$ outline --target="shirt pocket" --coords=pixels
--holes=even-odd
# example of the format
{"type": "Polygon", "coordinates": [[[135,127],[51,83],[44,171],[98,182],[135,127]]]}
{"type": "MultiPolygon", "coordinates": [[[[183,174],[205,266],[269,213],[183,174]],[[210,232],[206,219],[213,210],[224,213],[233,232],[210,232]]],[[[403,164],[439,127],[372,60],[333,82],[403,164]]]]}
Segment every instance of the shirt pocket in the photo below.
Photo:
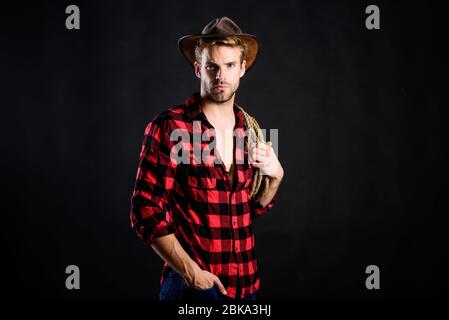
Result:
{"type": "Polygon", "coordinates": [[[198,189],[215,189],[217,186],[217,179],[214,175],[213,169],[206,166],[196,166],[192,165],[188,167],[186,174],[187,174],[187,183],[188,187],[198,189]]]}
{"type": "Polygon", "coordinates": [[[187,179],[187,183],[189,187],[201,189],[215,189],[216,187],[217,182],[216,180],[218,179],[211,177],[204,177],[192,176],[188,176],[187,179]]]}
{"type": "Polygon", "coordinates": [[[191,165],[185,167],[185,170],[180,174],[179,181],[180,190],[182,190],[183,198],[186,203],[195,212],[200,215],[207,213],[208,207],[203,204],[205,204],[216,201],[218,192],[217,188],[220,186],[219,178],[214,175],[213,171],[206,167],[202,166],[195,166],[191,165]]]}

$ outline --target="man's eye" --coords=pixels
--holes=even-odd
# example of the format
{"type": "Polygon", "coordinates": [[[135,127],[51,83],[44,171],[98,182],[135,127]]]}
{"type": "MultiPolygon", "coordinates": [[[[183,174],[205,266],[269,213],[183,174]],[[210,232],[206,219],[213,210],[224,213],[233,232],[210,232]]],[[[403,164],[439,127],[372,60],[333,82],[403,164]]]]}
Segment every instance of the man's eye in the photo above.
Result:
{"type": "Polygon", "coordinates": [[[207,70],[211,70],[214,69],[214,66],[209,65],[207,66],[206,67],[207,70]]]}
{"type": "Polygon", "coordinates": [[[236,65],[234,64],[229,64],[228,67],[234,67],[236,65]]]}

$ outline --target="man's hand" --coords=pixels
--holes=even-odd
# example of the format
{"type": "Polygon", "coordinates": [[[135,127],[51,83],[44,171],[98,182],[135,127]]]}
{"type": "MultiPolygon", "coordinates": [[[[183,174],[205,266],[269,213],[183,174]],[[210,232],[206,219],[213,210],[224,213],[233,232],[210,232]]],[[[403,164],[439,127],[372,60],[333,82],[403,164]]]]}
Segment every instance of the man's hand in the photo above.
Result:
{"type": "Polygon", "coordinates": [[[250,142],[249,162],[255,167],[260,169],[261,173],[267,175],[270,179],[281,180],[283,176],[284,172],[282,167],[272,147],[270,142],[266,143],[259,140],[258,142],[250,142]]]}
{"type": "Polygon", "coordinates": [[[221,293],[226,295],[226,291],[223,285],[217,276],[205,270],[202,270],[197,263],[192,260],[182,247],[174,234],[170,234],[162,237],[155,238],[152,244],[153,248],[159,255],[165,261],[177,272],[183,277],[188,285],[189,286],[196,289],[206,289],[211,288],[216,284],[221,293]]]}
{"type": "Polygon", "coordinates": [[[186,275],[185,279],[189,287],[196,289],[204,290],[212,288],[216,284],[218,288],[223,295],[226,295],[226,291],[224,287],[219,278],[215,275],[205,270],[201,270],[198,266],[191,277],[187,276],[186,275]]]}
{"type": "Polygon", "coordinates": [[[271,145],[271,142],[267,143],[260,141],[256,142],[251,142],[249,152],[249,163],[255,167],[260,169],[261,174],[264,174],[268,176],[270,181],[268,191],[264,193],[262,197],[259,199],[259,203],[264,207],[269,204],[276,194],[279,187],[283,178],[284,171],[271,145]]]}

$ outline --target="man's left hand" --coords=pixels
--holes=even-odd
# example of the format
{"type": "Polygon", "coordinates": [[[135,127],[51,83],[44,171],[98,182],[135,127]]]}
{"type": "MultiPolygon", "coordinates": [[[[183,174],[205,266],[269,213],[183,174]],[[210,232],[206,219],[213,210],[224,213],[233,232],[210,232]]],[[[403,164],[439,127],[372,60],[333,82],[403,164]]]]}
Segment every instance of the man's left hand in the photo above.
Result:
{"type": "Polygon", "coordinates": [[[255,167],[260,169],[262,174],[267,175],[270,179],[274,179],[278,180],[282,179],[284,172],[282,167],[272,147],[270,142],[266,143],[259,140],[258,142],[251,142],[249,146],[250,146],[249,159],[249,163],[255,167]]]}

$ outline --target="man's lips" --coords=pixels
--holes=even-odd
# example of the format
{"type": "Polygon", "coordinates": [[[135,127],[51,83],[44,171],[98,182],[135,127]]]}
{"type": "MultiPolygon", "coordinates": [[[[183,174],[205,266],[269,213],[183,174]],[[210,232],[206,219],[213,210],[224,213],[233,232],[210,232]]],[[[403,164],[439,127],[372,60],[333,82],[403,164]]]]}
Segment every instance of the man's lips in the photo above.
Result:
{"type": "Polygon", "coordinates": [[[214,89],[219,90],[223,90],[227,88],[229,86],[223,85],[217,85],[219,86],[214,86],[214,89]]]}

